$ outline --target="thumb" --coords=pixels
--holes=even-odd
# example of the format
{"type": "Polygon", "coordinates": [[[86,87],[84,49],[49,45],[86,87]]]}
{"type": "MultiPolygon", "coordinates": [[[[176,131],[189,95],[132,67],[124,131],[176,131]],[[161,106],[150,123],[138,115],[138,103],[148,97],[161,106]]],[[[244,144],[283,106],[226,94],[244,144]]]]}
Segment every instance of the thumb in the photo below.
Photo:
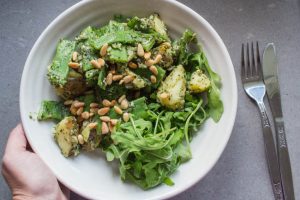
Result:
{"type": "Polygon", "coordinates": [[[14,153],[19,152],[26,151],[27,140],[25,136],[23,128],[21,124],[18,124],[11,132],[8,139],[5,152],[11,155],[14,153]]]}

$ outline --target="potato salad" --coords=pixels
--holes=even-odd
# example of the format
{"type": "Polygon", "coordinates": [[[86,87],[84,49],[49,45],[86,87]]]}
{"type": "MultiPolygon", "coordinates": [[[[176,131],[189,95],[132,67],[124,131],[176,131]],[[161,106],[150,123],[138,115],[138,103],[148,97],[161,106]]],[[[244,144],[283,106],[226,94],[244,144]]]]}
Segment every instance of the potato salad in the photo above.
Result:
{"type": "Polygon", "coordinates": [[[117,15],[105,25],[97,27],[88,26],[84,29],[73,39],[62,39],[58,42],[56,52],[47,70],[47,77],[58,97],[59,101],[49,100],[42,101],[37,120],[44,121],[53,120],[56,124],[53,130],[54,139],[63,156],[68,157],[78,156],[82,151],[92,151],[99,149],[106,154],[107,162],[117,162],[119,166],[119,174],[122,180],[131,182],[146,190],[157,186],[163,183],[169,185],[177,184],[172,181],[171,176],[182,163],[186,162],[192,158],[190,143],[193,137],[197,136],[199,128],[208,118],[212,118],[217,123],[223,114],[223,106],[220,95],[221,79],[211,68],[203,50],[197,40],[197,35],[191,29],[186,29],[179,38],[170,38],[167,27],[158,14],[153,14],[146,17],[130,17],[117,15]]]}

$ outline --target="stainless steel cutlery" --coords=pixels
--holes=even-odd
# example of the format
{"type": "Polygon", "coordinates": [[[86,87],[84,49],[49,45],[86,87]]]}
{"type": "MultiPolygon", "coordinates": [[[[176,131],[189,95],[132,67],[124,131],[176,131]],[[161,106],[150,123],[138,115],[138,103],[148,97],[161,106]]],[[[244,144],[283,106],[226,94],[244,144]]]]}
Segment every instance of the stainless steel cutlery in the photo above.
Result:
{"type": "Polygon", "coordinates": [[[277,144],[277,149],[278,161],[280,166],[280,170],[285,200],[295,200],[294,193],[292,177],[292,173],[288,149],[285,132],[284,123],[282,112],[280,90],[278,78],[278,65],[276,55],[275,47],[273,43],[269,43],[266,47],[263,56],[263,77],[266,88],[268,98],[274,121],[275,127],[276,136],[277,144]]]}
{"type": "Polygon", "coordinates": [[[258,42],[256,44],[256,51],[254,51],[254,46],[252,42],[250,46],[247,42],[246,47],[242,43],[241,73],[241,77],[244,90],[249,97],[255,101],[259,109],[262,123],[264,143],[267,162],[272,186],[275,199],[295,200],[292,177],[292,173],[286,138],[283,117],[282,113],[280,91],[278,77],[278,63],[277,63],[275,47],[273,43],[268,44],[265,49],[263,55],[263,61],[261,66],[261,63],[258,42]],[[263,100],[266,92],[267,94],[275,126],[276,136],[276,146],[274,141],[272,131],[269,120],[263,100]]]}
{"type": "Polygon", "coordinates": [[[259,109],[260,113],[263,131],[263,135],[265,150],[266,157],[273,191],[276,200],[284,199],[282,189],[279,166],[276,154],[276,149],[273,137],[272,131],[266,110],[263,100],[266,90],[265,85],[263,81],[260,57],[258,43],[256,45],[256,57],[254,50],[253,43],[251,43],[251,54],[250,49],[248,42],[246,48],[246,56],[245,53],[244,43],[242,46],[241,71],[241,76],[244,89],[247,95],[255,101],[259,109]]]}

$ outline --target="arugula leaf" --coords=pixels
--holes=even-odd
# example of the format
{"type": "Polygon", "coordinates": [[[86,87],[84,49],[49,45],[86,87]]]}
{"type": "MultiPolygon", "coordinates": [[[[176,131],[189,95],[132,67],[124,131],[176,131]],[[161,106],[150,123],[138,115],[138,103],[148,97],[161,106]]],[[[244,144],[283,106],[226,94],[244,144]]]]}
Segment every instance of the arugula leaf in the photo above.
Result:
{"type": "Polygon", "coordinates": [[[164,183],[169,186],[173,186],[174,184],[174,182],[168,177],[167,177],[164,179],[164,183]]]}
{"type": "Polygon", "coordinates": [[[179,144],[175,149],[175,153],[179,158],[180,156],[181,161],[184,162],[185,162],[191,159],[192,157],[191,158],[191,153],[189,147],[184,146],[183,144],[179,144]]]}
{"type": "Polygon", "coordinates": [[[177,61],[177,64],[181,64],[185,66],[185,68],[188,63],[189,55],[191,54],[188,49],[188,44],[192,42],[192,41],[196,41],[196,34],[192,31],[189,29],[187,29],[183,34],[181,38],[173,43],[173,54],[177,61]]]}
{"type": "Polygon", "coordinates": [[[97,69],[93,69],[91,70],[90,70],[85,73],[86,81],[87,85],[90,87],[94,86],[95,85],[96,85],[98,79],[99,71],[101,70],[97,69]]]}
{"type": "MultiPolygon", "coordinates": [[[[98,95],[103,99],[113,100],[116,99],[126,93],[126,88],[125,88],[117,83],[115,81],[112,85],[106,86],[105,86],[103,81],[100,81],[104,79],[104,76],[103,76],[100,71],[98,81],[98,86],[99,84],[101,85],[98,91],[99,93],[98,95]],[[101,74],[101,78],[100,76],[101,74]],[[104,88],[106,89],[103,89],[104,88]]],[[[103,73],[104,75],[104,72],[103,73]]]]}
{"type": "Polygon", "coordinates": [[[162,118],[160,119],[163,125],[165,130],[167,130],[171,128],[171,120],[173,116],[174,112],[166,112],[164,116],[160,117],[162,118]]]}
{"type": "Polygon", "coordinates": [[[121,23],[126,23],[130,18],[130,17],[123,15],[119,14],[115,14],[117,15],[114,15],[114,21],[121,23]]]}
{"type": "Polygon", "coordinates": [[[80,48],[80,52],[82,56],[81,64],[82,66],[82,70],[85,72],[90,70],[93,69],[93,65],[91,64],[91,60],[96,60],[97,58],[97,52],[89,46],[88,46],[84,44],[82,44],[80,48]]]}
{"type": "MultiPolygon", "coordinates": [[[[129,30],[129,29],[126,23],[120,22],[122,21],[111,20],[110,19],[108,26],[108,31],[109,33],[113,33],[119,31],[124,31],[129,30]]],[[[118,20],[122,19],[120,18],[118,18],[118,20]]]]}
{"type": "Polygon", "coordinates": [[[98,77],[98,86],[103,90],[107,89],[106,88],[106,85],[104,81],[104,80],[106,76],[106,68],[104,67],[103,66],[100,70],[98,77]]]}
{"type": "Polygon", "coordinates": [[[84,96],[83,101],[85,103],[84,107],[84,111],[89,111],[90,109],[90,104],[96,101],[94,94],[88,94],[84,96]]]}
{"type": "MultiPolygon", "coordinates": [[[[149,81],[152,74],[151,71],[146,67],[148,66],[141,66],[133,71],[135,72],[133,73],[137,73],[136,74],[141,76],[142,77],[148,79],[149,81]]],[[[156,65],[156,66],[158,73],[156,77],[157,78],[157,82],[154,84],[152,84],[152,87],[157,88],[165,76],[166,72],[162,67],[156,65]]]]}
{"type": "Polygon", "coordinates": [[[147,111],[148,107],[146,103],[146,99],[145,97],[141,97],[141,98],[135,100],[131,102],[132,109],[131,113],[133,114],[134,118],[141,118],[145,119],[149,116],[148,115],[147,111]]]}
{"type": "Polygon", "coordinates": [[[203,51],[200,52],[195,54],[191,57],[190,62],[195,63],[203,70],[204,70],[209,77],[211,81],[211,88],[209,89],[207,97],[208,97],[208,105],[207,103],[208,108],[208,112],[209,114],[215,122],[218,122],[220,119],[224,110],[223,104],[221,100],[220,92],[219,88],[221,87],[221,79],[218,74],[215,73],[210,67],[208,63],[208,61],[203,51]]]}
{"type": "Polygon", "coordinates": [[[111,162],[112,161],[113,161],[115,157],[114,156],[113,152],[112,152],[108,150],[107,152],[106,150],[106,157],[107,161],[111,162]]]}

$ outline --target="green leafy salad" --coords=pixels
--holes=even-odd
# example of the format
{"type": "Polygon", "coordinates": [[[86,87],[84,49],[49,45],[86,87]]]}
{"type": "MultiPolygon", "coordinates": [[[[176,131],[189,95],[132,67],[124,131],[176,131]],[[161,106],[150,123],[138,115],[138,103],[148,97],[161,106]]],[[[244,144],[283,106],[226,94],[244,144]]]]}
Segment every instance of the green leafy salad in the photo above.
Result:
{"type": "Polygon", "coordinates": [[[54,128],[54,138],[65,157],[76,156],[83,151],[93,151],[100,148],[105,153],[108,163],[114,160],[119,163],[119,172],[122,180],[132,182],[144,189],[152,188],[162,183],[173,185],[170,175],[183,163],[192,158],[192,153],[189,145],[194,134],[205,121],[210,117],[217,123],[223,112],[223,106],[220,96],[221,79],[210,67],[207,59],[201,47],[198,43],[194,32],[187,29],[179,39],[174,40],[169,37],[166,26],[157,13],[145,18],[117,16],[106,25],[101,27],[87,27],[73,40],[62,39],[58,42],[56,53],[48,69],[47,77],[61,100],[57,101],[43,100],[38,116],[38,120],[54,120],[57,124],[54,128]]]}

